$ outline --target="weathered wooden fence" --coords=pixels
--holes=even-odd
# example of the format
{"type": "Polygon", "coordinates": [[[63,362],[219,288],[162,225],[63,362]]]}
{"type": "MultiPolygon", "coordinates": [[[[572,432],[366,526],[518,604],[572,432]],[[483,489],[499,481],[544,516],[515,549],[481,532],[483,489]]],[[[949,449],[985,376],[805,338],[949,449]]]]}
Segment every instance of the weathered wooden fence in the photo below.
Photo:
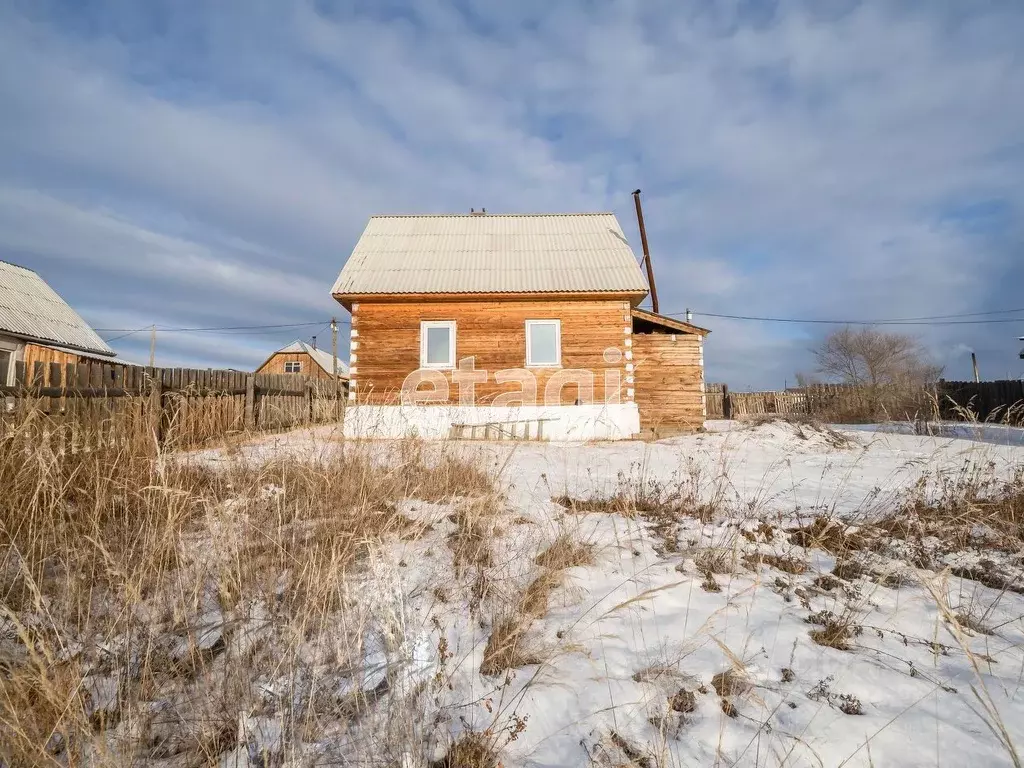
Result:
{"type": "Polygon", "coordinates": [[[1005,422],[1010,424],[1024,425],[1024,380],[1003,380],[982,382],[964,381],[947,381],[943,380],[938,383],[940,413],[944,419],[961,419],[966,411],[979,421],[1005,422]]]}
{"type": "Polygon", "coordinates": [[[804,394],[779,391],[772,391],[741,393],[732,392],[726,389],[706,393],[707,410],[708,418],[737,418],[773,414],[807,414],[807,398],[804,394]],[[726,416],[727,408],[730,415],[726,416]]]}
{"type": "Polygon", "coordinates": [[[706,386],[707,419],[732,419],[770,415],[802,415],[836,423],[852,423],[891,420],[929,420],[938,419],[997,421],[1013,424],[1024,424],[1024,381],[969,382],[941,381],[931,386],[859,386],[820,384],[787,391],[733,392],[725,384],[710,384],[706,386]]]}
{"type": "Polygon", "coordinates": [[[27,407],[46,416],[48,426],[66,426],[73,444],[77,432],[102,435],[104,430],[143,428],[162,445],[185,447],[248,431],[265,431],[340,420],[343,416],[344,388],[331,381],[316,380],[293,374],[255,374],[237,371],[82,364],[35,363],[29,371],[22,362],[16,363],[15,385],[0,387],[8,416],[27,407]]]}

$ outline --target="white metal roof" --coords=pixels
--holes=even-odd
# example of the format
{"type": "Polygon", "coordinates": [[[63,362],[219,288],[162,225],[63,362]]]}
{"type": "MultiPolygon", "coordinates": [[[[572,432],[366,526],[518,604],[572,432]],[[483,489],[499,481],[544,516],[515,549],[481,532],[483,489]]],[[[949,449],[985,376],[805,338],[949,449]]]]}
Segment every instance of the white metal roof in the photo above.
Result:
{"type": "MultiPolygon", "coordinates": [[[[333,375],[333,358],[329,351],[318,348],[314,348],[305,342],[298,340],[273,353],[276,354],[283,353],[306,353],[326,372],[333,375]]],[[[339,358],[337,360],[339,376],[347,378],[349,374],[349,370],[347,364],[339,358]]]]}
{"type": "Polygon", "coordinates": [[[115,353],[55,291],[35,271],[13,264],[0,261],[0,332],[106,356],[113,357],[115,353]]]}
{"type": "Polygon", "coordinates": [[[331,291],[335,296],[386,293],[493,293],[582,292],[646,293],[648,289],[638,263],[615,216],[610,213],[587,213],[579,214],[481,214],[397,216],[372,216],[331,291]]]}

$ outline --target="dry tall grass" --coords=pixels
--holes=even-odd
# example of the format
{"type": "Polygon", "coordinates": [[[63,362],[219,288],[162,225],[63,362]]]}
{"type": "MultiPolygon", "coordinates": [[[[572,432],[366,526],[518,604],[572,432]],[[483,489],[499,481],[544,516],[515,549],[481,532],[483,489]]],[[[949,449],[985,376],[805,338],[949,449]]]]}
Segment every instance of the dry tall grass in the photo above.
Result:
{"type": "MultiPolygon", "coordinates": [[[[449,444],[394,443],[385,452],[361,443],[339,443],[312,460],[283,457],[257,462],[243,444],[221,452],[216,468],[195,457],[162,455],[145,429],[115,431],[119,440],[87,440],[76,449],[37,414],[25,412],[9,423],[0,440],[0,710],[0,765],[70,765],[343,764],[356,756],[391,765],[495,766],[526,723],[514,710],[536,673],[511,682],[524,664],[551,669],[557,655],[588,651],[572,630],[593,619],[584,609],[551,639],[550,602],[575,600],[570,568],[626,567],[626,581],[647,579],[646,557],[616,558],[615,547],[651,547],[659,561],[680,561],[670,578],[625,599],[600,617],[627,608],[639,615],[656,612],[655,599],[691,579],[729,609],[735,578],[807,605],[805,636],[826,654],[858,655],[875,632],[860,607],[873,585],[897,588],[902,584],[867,560],[897,543],[913,567],[950,576],[941,556],[971,546],[1010,556],[1024,548],[1024,475],[997,478],[987,467],[967,463],[959,475],[935,475],[857,525],[820,510],[788,531],[780,516],[762,516],[761,490],[752,501],[737,497],[723,477],[702,477],[697,471],[660,483],[643,467],[602,496],[557,499],[567,510],[553,539],[512,554],[495,471],[449,444]],[[408,565],[381,553],[431,534],[445,571],[433,591],[473,628],[474,648],[452,648],[440,627],[427,648],[393,569],[408,565]],[[499,693],[492,712],[489,690],[473,689],[474,702],[444,702],[451,683],[467,676],[467,658],[481,659],[478,670],[499,693]],[[582,540],[570,513],[627,521],[622,542],[582,540]],[[443,504],[431,521],[416,515],[410,500],[443,504]],[[475,703],[494,716],[491,725],[461,720],[475,703]],[[835,554],[835,573],[817,573],[817,549],[835,554]],[[512,556],[521,558],[513,579],[501,571],[512,556]],[[524,589],[504,596],[502,577],[524,589]]],[[[717,693],[722,714],[741,723],[757,718],[756,699],[766,684],[721,646],[731,665],[704,669],[711,688],[688,682],[655,692],[664,711],[678,715],[662,738],[709,712],[701,697],[717,693]]],[[[930,585],[957,643],[970,653],[966,633],[996,631],[991,602],[951,601],[946,590],[930,585]]],[[[614,729],[602,749],[633,764],[669,765],[667,747],[649,749],[634,736],[614,729]]],[[[999,721],[999,699],[979,688],[984,717],[1013,761],[1017,758],[1009,732],[999,721]]],[[[952,572],[1010,592],[1019,586],[1021,575],[979,564],[977,572],[952,572]]],[[[854,714],[848,695],[822,690],[819,705],[854,714]]],[[[722,645],[706,624],[687,634],[722,645]]],[[[649,650],[642,635],[632,635],[638,655],[649,650]]],[[[903,643],[935,643],[935,638],[902,638],[903,643]]],[[[792,658],[782,680],[793,682],[792,658]]]]}
{"type": "MultiPolygon", "coordinates": [[[[375,567],[374,551],[394,538],[415,536],[421,528],[400,511],[404,500],[443,501],[464,498],[496,498],[495,476],[475,462],[409,442],[383,461],[361,445],[346,445],[320,461],[282,459],[260,464],[235,459],[214,470],[199,462],[161,455],[146,430],[111,423],[103,427],[120,438],[89,440],[87,449],[70,450],[57,427],[28,410],[7,420],[0,441],[0,652],[0,765],[132,765],[151,759],[174,758],[180,765],[201,765],[244,753],[272,752],[276,761],[310,743],[329,754],[333,744],[399,760],[406,751],[422,749],[417,711],[368,725],[369,704],[384,698],[395,712],[425,693],[427,684],[409,671],[412,657],[400,595],[388,593],[386,573],[369,592],[359,587],[375,567]]],[[[455,558],[477,559],[476,544],[468,541],[455,558]]]]}

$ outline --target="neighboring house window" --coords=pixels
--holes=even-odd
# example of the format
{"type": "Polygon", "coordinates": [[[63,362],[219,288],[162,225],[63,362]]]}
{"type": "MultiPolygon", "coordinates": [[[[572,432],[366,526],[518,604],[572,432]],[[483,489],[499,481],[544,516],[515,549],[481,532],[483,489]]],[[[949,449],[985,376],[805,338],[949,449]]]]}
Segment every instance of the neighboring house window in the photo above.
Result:
{"type": "Polygon", "coordinates": [[[285,362],[284,367],[285,373],[301,373],[301,362],[297,361],[288,361],[290,362],[285,362]]]}
{"type": "Polygon", "coordinates": [[[10,385],[10,372],[13,354],[7,350],[0,349],[0,385],[10,385]]]}
{"type": "Polygon", "coordinates": [[[561,363],[560,332],[560,320],[526,320],[526,361],[527,367],[560,367],[561,363]]]}
{"type": "Polygon", "coordinates": [[[455,367],[456,325],[455,321],[421,321],[421,345],[420,364],[421,368],[451,369],[455,367]]]}

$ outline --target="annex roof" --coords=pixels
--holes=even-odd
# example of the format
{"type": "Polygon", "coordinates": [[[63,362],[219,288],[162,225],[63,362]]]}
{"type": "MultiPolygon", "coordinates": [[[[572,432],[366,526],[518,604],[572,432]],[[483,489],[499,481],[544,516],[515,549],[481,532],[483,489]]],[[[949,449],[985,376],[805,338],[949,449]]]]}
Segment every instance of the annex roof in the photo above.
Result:
{"type": "Polygon", "coordinates": [[[484,293],[622,293],[646,295],[648,288],[637,261],[613,213],[580,213],[572,214],[495,214],[372,216],[332,289],[334,296],[377,294],[484,293]]]}
{"type": "MultiPolygon", "coordinates": [[[[306,353],[327,373],[333,375],[333,358],[329,351],[313,347],[309,344],[300,340],[296,340],[290,344],[274,352],[259,367],[263,367],[274,355],[284,353],[306,353]]],[[[348,365],[338,357],[337,361],[339,378],[348,378],[349,374],[348,365]]]]}
{"type": "Polygon", "coordinates": [[[662,328],[667,330],[704,336],[710,333],[710,330],[695,325],[681,320],[634,307],[631,311],[632,317],[662,328]]]}
{"type": "Polygon", "coordinates": [[[33,270],[0,260],[0,332],[51,345],[55,345],[112,358],[116,354],[79,315],[33,270]]]}

